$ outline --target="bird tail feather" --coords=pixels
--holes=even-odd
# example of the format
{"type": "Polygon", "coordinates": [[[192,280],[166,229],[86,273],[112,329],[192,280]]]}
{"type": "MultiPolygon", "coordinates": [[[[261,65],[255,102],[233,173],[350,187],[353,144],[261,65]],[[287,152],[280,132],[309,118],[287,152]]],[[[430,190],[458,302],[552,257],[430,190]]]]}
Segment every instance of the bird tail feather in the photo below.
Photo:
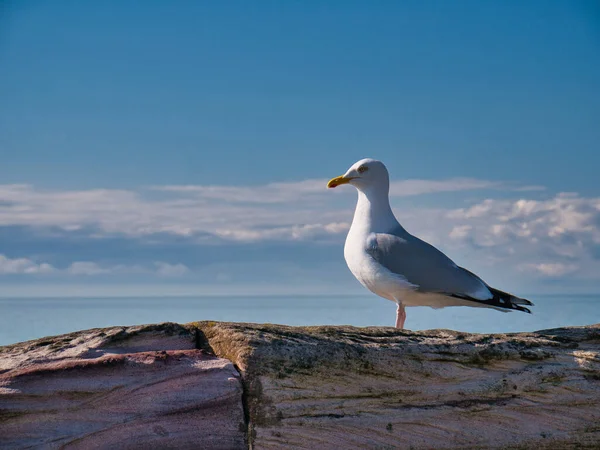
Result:
{"type": "Polygon", "coordinates": [[[532,302],[526,299],[514,296],[514,295],[487,286],[493,296],[491,299],[483,300],[477,299],[461,294],[450,294],[451,296],[468,300],[496,309],[507,312],[514,310],[525,312],[531,314],[531,310],[522,305],[533,306],[532,302]]]}
{"type": "Polygon", "coordinates": [[[515,296],[511,294],[488,286],[488,288],[493,296],[492,301],[499,304],[498,306],[507,308],[508,309],[514,309],[525,312],[530,313],[532,312],[529,309],[521,305],[534,306],[533,302],[526,299],[515,296]]]}

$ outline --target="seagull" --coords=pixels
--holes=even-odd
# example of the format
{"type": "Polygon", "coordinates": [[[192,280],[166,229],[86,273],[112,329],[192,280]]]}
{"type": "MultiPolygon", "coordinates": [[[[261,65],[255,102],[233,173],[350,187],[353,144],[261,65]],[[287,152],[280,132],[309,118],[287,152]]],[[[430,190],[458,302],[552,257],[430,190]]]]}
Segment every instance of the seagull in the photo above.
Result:
{"type": "Polygon", "coordinates": [[[377,295],[397,303],[397,308],[395,328],[403,329],[406,317],[405,306],[428,306],[436,309],[451,306],[487,307],[506,312],[514,310],[531,313],[524,305],[534,305],[530,301],[491,287],[475,274],[459,266],[438,249],[406,231],[396,219],[389,203],[389,172],[382,162],[372,159],[362,159],[350,167],[344,175],[331,179],[326,186],[332,188],[346,184],[354,185],[358,192],[358,199],[352,223],[345,242],[344,257],[351,272],[362,285],[377,295]]]}

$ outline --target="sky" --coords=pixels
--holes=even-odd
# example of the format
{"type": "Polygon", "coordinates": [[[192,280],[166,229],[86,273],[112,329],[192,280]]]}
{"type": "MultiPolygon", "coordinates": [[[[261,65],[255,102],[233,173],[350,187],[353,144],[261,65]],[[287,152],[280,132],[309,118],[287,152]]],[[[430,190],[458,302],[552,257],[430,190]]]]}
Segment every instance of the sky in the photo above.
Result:
{"type": "Polygon", "coordinates": [[[491,285],[516,293],[600,293],[600,8],[595,1],[421,1],[223,2],[110,0],[99,2],[8,0],[0,6],[0,296],[231,294],[364,294],[345,266],[342,251],[357,195],[350,186],[327,191],[324,184],[364,156],[383,160],[392,175],[391,203],[398,219],[409,231],[439,247],[457,263],[482,276],[491,285]]]}

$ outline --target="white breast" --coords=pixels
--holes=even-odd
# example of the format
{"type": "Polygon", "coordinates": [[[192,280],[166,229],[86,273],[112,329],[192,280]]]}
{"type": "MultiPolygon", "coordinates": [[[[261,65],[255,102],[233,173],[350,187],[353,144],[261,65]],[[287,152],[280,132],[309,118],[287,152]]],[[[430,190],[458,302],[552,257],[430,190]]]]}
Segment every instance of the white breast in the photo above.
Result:
{"type": "Polygon", "coordinates": [[[344,250],[344,256],[350,270],[360,283],[374,293],[382,297],[396,302],[406,297],[407,291],[413,292],[416,287],[408,282],[402,275],[392,273],[376,261],[368,251],[368,237],[374,238],[376,233],[385,233],[400,226],[393,214],[388,199],[387,185],[373,186],[368,195],[359,188],[357,204],[352,224],[346,239],[344,250]]]}
{"type": "Polygon", "coordinates": [[[408,292],[412,292],[417,287],[410,283],[401,275],[395,274],[390,271],[377,262],[373,258],[367,251],[367,236],[361,236],[351,231],[347,237],[344,249],[344,256],[347,264],[350,270],[360,283],[375,294],[392,301],[396,302],[405,297],[408,292]]]}

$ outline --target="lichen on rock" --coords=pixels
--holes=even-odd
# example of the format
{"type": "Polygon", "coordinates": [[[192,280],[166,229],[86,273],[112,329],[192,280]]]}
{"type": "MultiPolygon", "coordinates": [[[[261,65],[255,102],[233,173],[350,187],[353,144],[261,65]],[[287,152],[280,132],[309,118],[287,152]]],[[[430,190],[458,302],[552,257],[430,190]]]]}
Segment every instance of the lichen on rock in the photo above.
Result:
{"type": "Polygon", "coordinates": [[[296,327],[274,325],[197,322],[194,327],[202,332],[215,354],[232,360],[241,371],[246,391],[251,443],[256,448],[503,448],[526,446],[557,448],[573,445],[600,447],[600,431],[596,425],[600,420],[600,384],[595,377],[600,369],[600,326],[569,328],[527,333],[484,335],[442,330],[415,332],[382,327],[362,328],[340,326],[296,327]]]}

